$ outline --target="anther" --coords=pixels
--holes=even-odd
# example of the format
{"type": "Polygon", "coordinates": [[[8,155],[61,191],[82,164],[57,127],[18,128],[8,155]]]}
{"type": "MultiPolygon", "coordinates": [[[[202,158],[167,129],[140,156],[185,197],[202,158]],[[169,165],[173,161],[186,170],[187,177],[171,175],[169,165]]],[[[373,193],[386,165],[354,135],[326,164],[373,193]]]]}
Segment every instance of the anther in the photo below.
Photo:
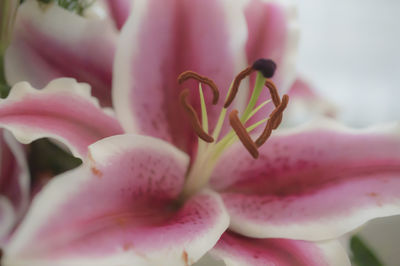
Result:
{"type": "Polygon", "coordinates": [[[253,64],[253,65],[248,67],[239,73],[235,78],[229,95],[225,102],[224,107],[224,108],[228,108],[236,96],[240,85],[241,81],[248,76],[254,71],[259,71],[266,78],[271,78],[274,74],[276,69],[276,65],[275,62],[269,59],[257,59],[253,64]]]}
{"type": "Polygon", "coordinates": [[[259,155],[259,153],[256,145],[251,138],[248,133],[246,129],[241,122],[238,116],[238,110],[234,110],[229,114],[229,118],[230,124],[237,135],[239,139],[252,156],[253,158],[257,159],[259,155]]]}
{"type": "Polygon", "coordinates": [[[210,79],[204,76],[202,76],[197,73],[193,71],[185,71],[179,75],[178,80],[179,84],[181,84],[185,81],[189,79],[194,79],[209,86],[213,93],[213,105],[217,104],[219,99],[219,92],[218,88],[214,82],[210,79]]]}
{"type": "Polygon", "coordinates": [[[270,113],[269,119],[264,130],[258,139],[255,141],[256,147],[259,147],[265,143],[270,136],[277,122],[277,126],[279,126],[280,122],[279,120],[282,115],[283,112],[287,106],[289,98],[286,94],[282,97],[282,100],[278,107],[275,108],[271,114],[270,113]]]}
{"type": "MultiPolygon", "coordinates": [[[[277,107],[279,106],[281,102],[279,94],[277,89],[275,85],[271,80],[267,79],[265,82],[265,86],[268,88],[273,102],[276,108],[277,107]]],[[[278,127],[282,120],[282,115],[279,116],[274,124],[273,129],[275,129],[278,127]]]]}
{"type": "Polygon", "coordinates": [[[224,106],[224,108],[227,108],[232,102],[236,96],[237,93],[240,85],[241,81],[248,76],[254,71],[252,67],[248,67],[242,71],[236,76],[232,85],[232,87],[227,99],[226,100],[224,106]]]}
{"type": "Polygon", "coordinates": [[[184,89],[180,94],[179,96],[180,102],[186,112],[188,113],[190,121],[194,130],[198,137],[205,141],[210,143],[214,141],[213,137],[206,132],[204,130],[201,125],[200,121],[196,112],[194,108],[189,103],[187,98],[189,94],[189,89],[184,89]]]}

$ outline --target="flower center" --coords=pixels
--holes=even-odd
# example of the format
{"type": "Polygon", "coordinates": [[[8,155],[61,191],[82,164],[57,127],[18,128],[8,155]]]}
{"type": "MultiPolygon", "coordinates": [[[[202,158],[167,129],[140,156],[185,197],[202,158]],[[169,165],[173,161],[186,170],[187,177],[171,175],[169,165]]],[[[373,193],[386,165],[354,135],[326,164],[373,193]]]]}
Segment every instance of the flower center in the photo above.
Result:
{"type": "Polygon", "coordinates": [[[193,79],[199,82],[199,89],[201,112],[201,122],[196,112],[188,100],[189,90],[185,88],[180,94],[180,102],[187,114],[189,118],[194,131],[199,138],[198,143],[198,149],[188,173],[183,193],[183,197],[188,197],[201,188],[207,185],[212,172],[222,154],[233,144],[239,140],[244,146],[253,158],[257,159],[259,155],[258,149],[265,143],[270,136],[273,130],[279,126],[282,120],[282,114],[288,103],[288,96],[284,95],[281,100],[275,85],[270,78],[272,78],[276,69],[276,65],[272,60],[262,59],[258,59],[253,65],[248,67],[239,73],[232,82],[225,99],[225,102],[212,133],[209,133],[207,110],[203,91],[202,84],[206,84],[213,92],[213,105],[217,104],[219,99],[219,90],[213,81],[192,71],[183,72],[178,78],[179,84],[189,79],[193,79]],[[247,106],[239,119],[238,110],[234,109],[228,115],[230,125],[232,129],[224,136],[220,136],[221,131],[227,114],[228,108],[234,100],[238,92],[241,81],[257,70],[257,74],[253,91],[247,106]],[[269,116],[249,126],[245,126],[248,121],[263,107],[272,101],[275,107],[269,116]],[[271,98],[256,106],[262,90],[264,86],[268,88],[271,98]],[[266,123],[264,129],[259,137],[254,142],[249,133],[264,123],[266,123]]]}

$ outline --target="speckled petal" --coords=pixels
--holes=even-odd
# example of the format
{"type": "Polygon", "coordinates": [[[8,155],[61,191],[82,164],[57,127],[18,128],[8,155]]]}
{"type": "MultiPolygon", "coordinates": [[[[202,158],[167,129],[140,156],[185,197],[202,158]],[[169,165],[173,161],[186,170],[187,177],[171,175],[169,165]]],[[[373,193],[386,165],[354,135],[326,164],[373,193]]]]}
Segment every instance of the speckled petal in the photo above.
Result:
{"type": "Polygon", "coordinates": [[[181,191],[189,161],[188,156],[166,142],[154,138],[135,135],[121,135],[104,139],[90,146],[89,159],[80,167],[54,179],[38,194],[26,218],[5,250],[5,255],[2,265],[57,266],[107,266],[111,265],[130,266],[136,262],[140,265],[188,265],[197,260],[215,245],[220,236],[228,228],[229,220],[221,199],[215,192],[204,190],[182,203],[176,201],[181,191]]]}
{"type": "Polygon", "coordinates": [[[231,218],[231,229],[246,236],[287,238],[307,240],[321,240],[334,238],[352,230],[373,218],[400,214],[400,126],[396,124],[364,129],[350,129],[331,121],[317,121],[306,126],[290,130],[277,132],[260,149],[260,157],[255,161],[240,144],[232,148],[220,161],[212,176],[212,186],[221,193],[231,218]]]}
{"type": "Polygon", "coordinates": [[[230,232],[226,232],[221,238],[211,252],[214,256],[223,260],[226,266],[317,266],[349,266],[351,265],[346,253],[339,243],[335,241],[317,243],[297,240],[285,239],[263,239],[249,238],[230,232]]]}

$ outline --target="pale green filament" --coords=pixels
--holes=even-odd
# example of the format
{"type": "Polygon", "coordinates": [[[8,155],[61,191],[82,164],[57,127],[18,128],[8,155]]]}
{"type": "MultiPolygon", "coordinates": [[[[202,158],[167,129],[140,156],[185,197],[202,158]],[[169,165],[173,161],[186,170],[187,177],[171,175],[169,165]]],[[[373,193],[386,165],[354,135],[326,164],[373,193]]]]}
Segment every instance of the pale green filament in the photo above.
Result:
{"type": "Polygon", "coordinates": [[[262,90],[264,86],[266,79],[262,74],[258,72],[256,77],[255,86],[253,91],[249,102],[240,120],[243,122],[247,121],[250,114],[253,110],[256,104],[262,90]]]}
{"type": "MultiPolygon", "coordinates": [[[[199,88],[200,102],[201,110],[202,122],[202,126],[205,132],[208,133],[208,118],[206,105],[204,97],[203,89],[201,83],[199,83],[199,88]]],[[[202,139],[198,138],[198,153],[202,153],[204,151],[206,144],[202,139]]]]}
{"type": "MultiPolygon", "coordinates": [[[[216,125],[212,135],[215,141],[217,141],[218,138],[222,128],[223,122],[224,122],[227,111],[227,109],[223,107],[220,113],[219,118],[216,125]]],[[[225,102],[231,92],[232,87],[233,85],[233,81],[230,86],[227,94],[225,98],[225,102]]]]}
{"type": "Polygon", "coordinates": [[[208,133],[208,118],[206,106],[204,96],[202,86],[200,82],[199,84],[199,90],[201,106],[202,122],[202,126],[205,132],[208,133]]]}
{"type": "Polygon", "coordinates": [[[267,100],[265,101],[255,108],[249,115],[245,122],[246,122],[257,113],[260,109],[266,105],[271,102],[271,100],[267,100]]]}

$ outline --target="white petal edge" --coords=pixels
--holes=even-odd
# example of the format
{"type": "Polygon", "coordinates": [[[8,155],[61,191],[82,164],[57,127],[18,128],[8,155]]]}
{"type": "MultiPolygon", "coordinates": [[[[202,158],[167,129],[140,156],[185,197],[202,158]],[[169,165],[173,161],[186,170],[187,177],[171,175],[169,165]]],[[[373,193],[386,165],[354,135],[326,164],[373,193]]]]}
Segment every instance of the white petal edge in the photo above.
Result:
{"type": "MultiPolygon", "coordinates": [[[[111,117],[114,117],[114,113],[112,109],[108,108],[101,108],[99,102],[96,98],[91,96],[91,89],[89,84],[85,83],[78,83],[74,78],[61,78],[50,81],[44,88],[40,90],[33,88],[27,81],[19,82],[13,86],[8,97],[5,99],[0,99],[0,103],[17,101],[22,99],[27,95],[31,94],[36,95],[47,94],[56,94],[62,92],[68,93],[83,98],[98,108],[111,117]]],[[[57,135],[49,133],[43,133],[35,131],[21,125],[0,125],[10,131],[18,141],[24,144],[28,144],[37,139],[48,137],[67,145],[71,152],[74,156],[82,159],[84,157],[74,146],[69,143],[69,141],[57,135]]]]}
{"type": "MultiPolygon", "coordinates": [[[[327,260],[329,266],[351,266],[349,258],[345,250],[339,242],[340,241],[332,240],[330,241],[316,242],[318,246],[327,260]]],[[[244,266],[242,265],[250,266],[254,265],[248,265],[248,260],[247,262],[245,258],[237,256],[233,256],[222,251],[213,250],[210,253],[215,259],[219,260],[223,260],[226,266],[244,266]]]]}

